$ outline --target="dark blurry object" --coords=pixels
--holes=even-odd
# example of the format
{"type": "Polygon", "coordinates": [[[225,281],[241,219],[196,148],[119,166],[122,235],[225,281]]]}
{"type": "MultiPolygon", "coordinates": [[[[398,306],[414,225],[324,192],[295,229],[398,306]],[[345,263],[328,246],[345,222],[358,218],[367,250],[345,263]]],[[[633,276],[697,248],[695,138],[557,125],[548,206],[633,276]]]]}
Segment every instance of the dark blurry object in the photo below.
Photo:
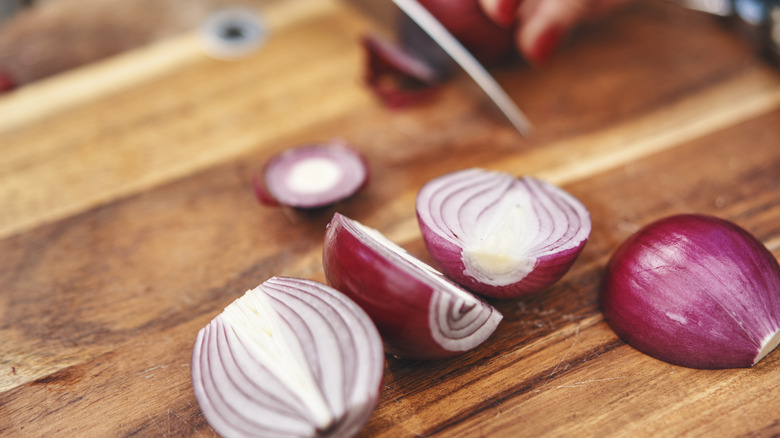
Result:
{"type": "Polygon", "coordinates": [[[13,16],[25,7],[30,6],[33,2],[33,0],[0,0],[0,26],[5,21],[13,16]]]}
{"type": "Polygon", "coordinates": [[[211,56],[218,59],[228,60],[240,58],[257,50],[265,41],[267,37],[267,27],[258,13],[250,9],[233,7],[222,9],[210,15],[206,19],[201,27],[200,32],[206,52],[211,56]]]}
{"type": "Polygon", "coordinates": [[[736,26],[739,32],[743,34],[770,60],[780,66],[780,0],[679,0],[679,3],[688,8],[702,11],[727,18],[730,23],[736,26]]]}

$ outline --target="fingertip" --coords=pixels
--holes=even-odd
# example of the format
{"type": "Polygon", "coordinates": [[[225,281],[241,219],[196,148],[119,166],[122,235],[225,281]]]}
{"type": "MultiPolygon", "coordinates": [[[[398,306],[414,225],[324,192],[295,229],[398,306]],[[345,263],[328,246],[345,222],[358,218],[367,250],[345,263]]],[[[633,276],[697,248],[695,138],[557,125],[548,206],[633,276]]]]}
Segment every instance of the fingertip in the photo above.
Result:
{"type": "Polygon", "coordinates": [[[552,57],[564,36],[564,29],[561,25],[552,24],[544,28],[540,29],[538,33],[528,42],[520,46],[527,60],[533,64],[538,65],[546,64],[552,57]]]}
{"type": "Polygon", "coordinates": [[[518,9],[522,0],[477,0],[482,10],[492,21],[501,26],[507,28],[512,26],[517,21],[518,13],[518,9]]]}

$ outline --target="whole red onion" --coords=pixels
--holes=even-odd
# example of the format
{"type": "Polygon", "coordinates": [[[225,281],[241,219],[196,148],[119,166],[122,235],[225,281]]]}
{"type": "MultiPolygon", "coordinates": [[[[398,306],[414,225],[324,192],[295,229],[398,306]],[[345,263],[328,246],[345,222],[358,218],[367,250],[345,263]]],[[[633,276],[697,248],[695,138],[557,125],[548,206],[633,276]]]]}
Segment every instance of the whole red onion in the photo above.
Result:
{"type": "Polygon", "coordinates": [[[755,364],[780,343],[780,266],[772,254],[757,239],[735,224],[715,217],[700,215],[677,215],[660,220],[641,229],[620,246],[611,258],[604,275],[601,294],[601,305],[606,319],[619,336],[638,350],[667,362],[694,368],[722,368],[749,367],[755,364]]]}

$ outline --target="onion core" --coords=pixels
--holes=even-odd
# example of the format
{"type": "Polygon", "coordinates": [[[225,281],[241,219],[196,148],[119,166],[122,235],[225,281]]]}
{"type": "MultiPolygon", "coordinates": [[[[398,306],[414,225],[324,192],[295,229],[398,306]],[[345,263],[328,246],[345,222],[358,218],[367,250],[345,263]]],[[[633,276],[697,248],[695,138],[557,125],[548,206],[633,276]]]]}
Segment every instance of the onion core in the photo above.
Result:
{"type": "Polygon", "coordinates": [[[501,298],[512,298],[540,291],[558,281],[568,270],[585,245],[591,230],[591,223],[588,211],[578,200],[558,187],[531,177],[516,178],[510,174],[477,169],[467,169],[439,177],[427,183],[418,194],[416,206],[418,218],[428,250],[443,272],[466,288],[486,296],[501,298]]]}
{"type": "Polygon", "coordinates": [[[384,364],[381,340],[371,320],[361,309],[342,294],[325,285],[313,281],[280,277],[273,277],[235,301],[198,333],[193,351],[191,369],[194,392],[205,418],[218,433],[224,436],[279,436],[338,437],[355,435],[367,421],[377,402],[384,364]]]}
{"type": "Polygon", "coordinates": [[[328,226],[324,243],[323,264],[328,283],[346,294],[361,306],[373,319],[385,342],[385,348],[389,353],[406,358],[429,359],[452,356],[471,349],[482,343],[494,332],[502,317],[496,309],[448,280],[440,273],[410,254],[377,231],[337,213],[328,226]]]}
{"type": "Polygon", "coordinates": [[[602,282],[601,304],[606,319],[619,336],[638,350],[667,362],[693,368],[732,368],[753,366],[780,343],[780,267],[777,261],[761,242],[737,225],[721,219],[702,215],[676,215],[654,222],[633,235],[617,249],[608,263],[602,282]]]}

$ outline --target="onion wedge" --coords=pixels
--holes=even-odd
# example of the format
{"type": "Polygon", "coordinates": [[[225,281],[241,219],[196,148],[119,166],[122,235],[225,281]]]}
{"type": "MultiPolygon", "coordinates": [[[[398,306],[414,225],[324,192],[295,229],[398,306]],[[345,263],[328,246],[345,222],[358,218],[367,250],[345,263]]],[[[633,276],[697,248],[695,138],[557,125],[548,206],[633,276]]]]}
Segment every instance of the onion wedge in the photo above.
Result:
{"type": "Polygon", "coordinates": [[[493,333],[502,318],[501,314],[493,307],[447,279],[441,274],[386,238],[377,231],[336,213],[327,228],[324,245],[323,262],[325,273],[329,283],[349,296],[371,316],[383,338],[387,352],[403,358],[432,359],[453,356],[472,349],[481,344],[493,333]]]}

